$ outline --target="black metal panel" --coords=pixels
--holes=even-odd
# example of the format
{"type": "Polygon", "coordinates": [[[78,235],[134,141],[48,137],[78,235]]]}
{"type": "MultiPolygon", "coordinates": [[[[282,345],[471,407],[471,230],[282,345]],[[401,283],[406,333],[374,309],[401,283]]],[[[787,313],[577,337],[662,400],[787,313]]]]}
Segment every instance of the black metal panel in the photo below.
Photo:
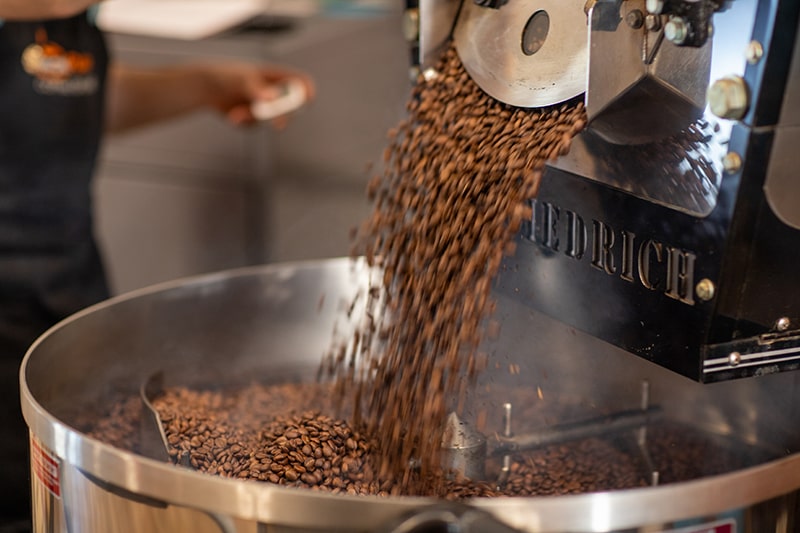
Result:
{"type": "MultiPolygon", "coordinates": [[[[723,246],[730,218],[729,212],[720,207],[709,217],[701,219],[640,199],[598,183],[555,169],[547,169],[535,206],[533,221],[525,228],[516,257],[508,262],[508,269],[501,277],[501,286],[541,311],[642,357],[694,379],[702,379],[700,352],[706,338],[714,308],[713,302],[702,301],[695,293],[695,283],[704,278],[714,281],[718,278],[722,258],[718,252],[723,246]]],[[[736,190],[733,182],[726,193],[724,183],[722,195],[726,199],[736,190]]],[[[719,203],[728,206],[733,203],[726,200],[719,203]]]]}
{"type": "Polygon", "coordinates": [[[731,212],[732,220],[729,233],[725,237],[725,246],[718,251],[723,255],[723,265],[718,283],[719,291],[713,325],[709,335],[709,343],[721,343],[743,335],[737,331],[742,288],[747,284],[750,255],[748,250],[755,237],[756,228],[755,223],[759,208],[758,198],[763,197],[763,184],[767,158],[771,148],[772,135],[770,131],[756,136],[748,128],[738,125],[733,130],[730,145],[730,151],[741,155],[744,161],[743,167],[737,174],[726,179],[724,184],[735,189],[727,202],[731,212]]]}
{"type": "Polygon", "coordinates": [[[778,122],[785,89],[789,75],[800,13],[800,3],[795,0],[770,1],[762,0],[758,4],[758,8],[752,34],[753,40],[760,42],[765,51],[764,58],[756,64],[748,66],[744,77],[755,99],[747,115],[743,120],[748,124],[758,127],[776,125],[778,122]]]}
{"type": "MultiPolygon", "coordinates": [[[[776,320],[784,316],[795,329],[800,322],[800,232],[782,223],[769,208],[763,189],[791,65],[800,10],[800,2],[760,2],[753,28],[743,28],[764,46],[763,60],[747,67],[745,75],[753,99],[746,119],[734,126],[727,148],[739,155],[745,164],[723,177],[713,210],[706,218],[649,201],[604,183],[553,168],[546,171],[532,220],[523,230],[516,258],[510,259],[499,285],[535,308],[588,333],[695,380],[714,381],[800,368],[800,336],[796,331],[776,332],[776,320]],[[706,300],[699,284],[714,288],[714,295],[706,300]]],[[[634,163],[630,149],[609,146],[621,182],[641,179],[642,166],[634,163]]],[[[657,145],[647,156],[659,159],[650,168],[668,167],[674,159],[657,145]]],[[[690,181],[678,179],[677,169],[667,170],[663,178],[690,186],[690,181]]]]}
{"type": "MultiPolygon", "coordinates": [[[[779,318],[788,318],[790,323],[797,325],[800,321],[800,230],[789,227],[776,218],[763,196],[760,201],[753,240],[747,252],[750,258],[747,283],[742,286],[737,318],[744,324],[758,324],[770,330],[779,318]]],[[[747,331],[743,325],[738,328],[744,336],[756,332],[747,331]]]]}

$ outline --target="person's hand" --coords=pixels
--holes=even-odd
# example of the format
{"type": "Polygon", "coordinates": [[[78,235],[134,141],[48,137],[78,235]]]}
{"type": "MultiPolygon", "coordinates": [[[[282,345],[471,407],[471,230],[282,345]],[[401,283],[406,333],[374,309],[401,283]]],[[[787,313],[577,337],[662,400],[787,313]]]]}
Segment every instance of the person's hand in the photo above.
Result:
{"type": "MultiPolygon", "coordinates": [[[[274,100],[282,94],[282,83],[294,79],[301,81],[305,89],[306,103],[314,98],[315,91],[314,84],[309,76],[301,72],[276,66],[239,63],[237,64],[212,64],[207,66],[207,74],[211,84],[211,105],[223,113],[232,124],[239,125],[253,124],[256,120],[251,107],[254,102],[274,100]]],[[[289,116],[285,115],[272,120],[273,126],[280,129],[286,125],[289,116]]]]}

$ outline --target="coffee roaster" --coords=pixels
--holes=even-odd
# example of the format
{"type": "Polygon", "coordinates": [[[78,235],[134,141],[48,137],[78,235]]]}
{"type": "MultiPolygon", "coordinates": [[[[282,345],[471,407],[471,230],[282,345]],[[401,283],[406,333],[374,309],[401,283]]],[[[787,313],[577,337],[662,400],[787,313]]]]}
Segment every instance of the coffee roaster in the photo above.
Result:
{"type": "MultiPolygon", "coordinates": [[[[569,155],[549,164],[529,222],[495,284],[499,335],[480,346],[492,362],[476,389],[490,391],[499,401],[468,406],[447,419],[445,460],[468,476],[485,477],[489,460],[502,462],[498,486],[505,482],[507,458],[519,449],[542,447],[612,433],[629,444],[642,482],[628,490],[596,490],[572,495],[471,499],[454,506],[431,498],[347,496],[213,476],[165,460],[149,416],[142,417],[141,441],[152,440],[155,451],[122,449],[85,433],[84,420],[120,399],[143,396],[147,401],[162,387],[214,382],[222,386],[250,379],[273,381],[314,379],[335,327],[346,334],[342,310],[383,275],[361,262],[342,259],[257,267],[182,280],[125,295],[78,313],[47,332],[29,350],[21,370],[23,412],[30,429],[34,523],[37,532],[169,532],[420,531],[567,533],[789,533],[800,529],[800,409],[800,372],[780,372],[800,366],[797,266],[800,262],[800,196],[791,181],[793,135],[798,131],[795,42],[800,6],[791,1],[700,1],[439,0],[409,5],[405,23],[419,74],[424,81],[442,47],[453,41],[471,77],[494,98],[516,106],[535,107],[584,98],[590,121],[588,129],[574,140],[569,155]],[[698,454],[691,459],[699,478],[672,483],[658,470],[654,431],[666,419],[743,450],[747,460],[732,469],[712,470],[713,454],[698,454]],[[539,415],[527,420],[519,414],[532,405],[539,415]],[[511,390],[527,393],[512,404],[511,390]]],[[[355,321],[363,310],[349,309],[355,321]]]]}
{"type": "Polygon", "coordinates": [[[800,195],[792,174],[798,120],[797,3],[749,0],[474,1],[421,1],[409,7],[406,18],[418,69],[429,72],[440,49],[452,40],[466,69],[481,88],[498,100],[514,106],[540,107],[579,97],[585,101],[589,128],[573,142],[571,153],[550,165],[533,211],[505,284],[532,306],[579,329],[694,380],[710,382],[796,369],[800,364],[800,195]]]}

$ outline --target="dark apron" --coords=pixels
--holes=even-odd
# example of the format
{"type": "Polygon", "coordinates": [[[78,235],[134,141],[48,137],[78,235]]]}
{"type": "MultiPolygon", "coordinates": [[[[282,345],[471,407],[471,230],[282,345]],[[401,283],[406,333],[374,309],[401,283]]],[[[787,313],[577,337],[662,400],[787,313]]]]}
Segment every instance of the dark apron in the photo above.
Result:
{"type": "Polygon", "coordinates": [[[37,337],[57,321],[108,296],[102,265],[93,236],[90,184],[103,123],[103,106],[107,57],[102,36],[84,14],[70,19],[40,22],[6,22],[0,26],[0,490],[0,524],[9,517],[29,516],[29,469],[27,455],[27,431],[20,412],[18,377],[19,366],[26,349],[37,337]]]}

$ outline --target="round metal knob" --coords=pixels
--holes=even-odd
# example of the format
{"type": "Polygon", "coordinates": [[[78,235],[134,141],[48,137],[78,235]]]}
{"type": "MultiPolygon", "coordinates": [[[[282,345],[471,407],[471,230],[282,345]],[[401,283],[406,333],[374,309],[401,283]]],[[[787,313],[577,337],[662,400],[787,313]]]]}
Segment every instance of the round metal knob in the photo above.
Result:
{"type": "Polygon", "coordinates": [[[721,118],[739,120],[746,114],[749,104],[749,91],[746,82],[741,77],[735,76],[731,76],[722,78],[714,82],[709,88],[707,95],[707,100],[711,110],[715,115],[721,118]]]}
{"type": "Polygon", "coordinates": [[[689,32],[689,28],[685,20],[679,17],[672,17],[666,24],[664,27],[664,37],[671,42],[677,45],[681,45],[687,40],[689,32]]]}

